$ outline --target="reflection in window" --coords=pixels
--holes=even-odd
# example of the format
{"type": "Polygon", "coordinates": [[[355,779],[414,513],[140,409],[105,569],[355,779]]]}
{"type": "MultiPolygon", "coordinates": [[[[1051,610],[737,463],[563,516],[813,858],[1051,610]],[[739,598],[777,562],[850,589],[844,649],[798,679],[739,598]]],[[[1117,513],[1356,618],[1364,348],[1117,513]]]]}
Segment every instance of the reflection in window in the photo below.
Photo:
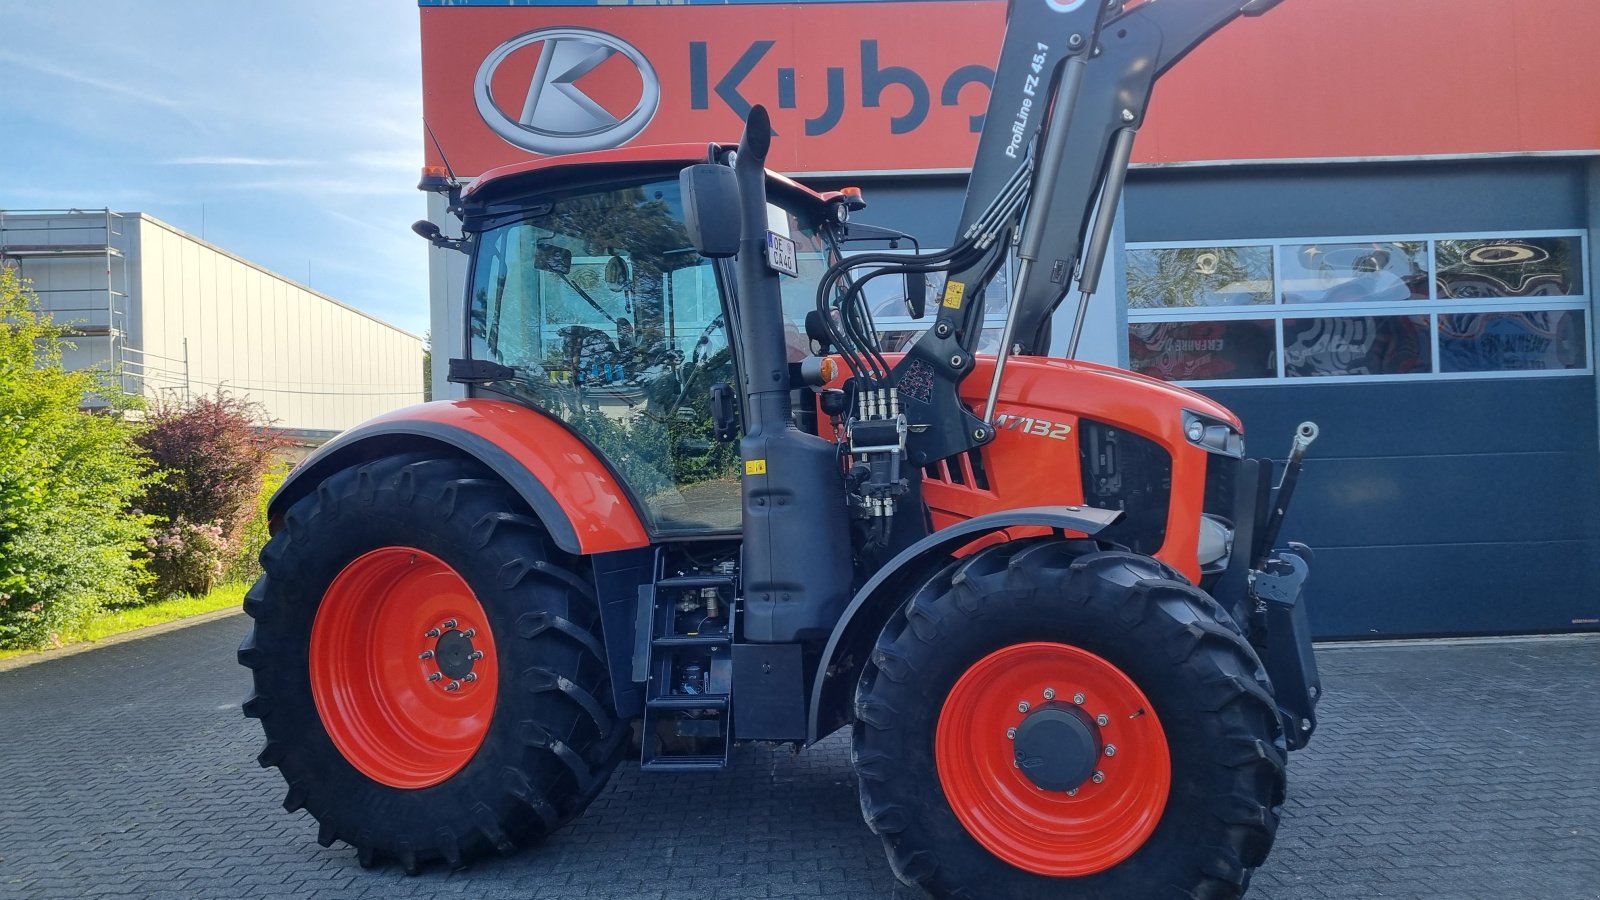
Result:
{"type": "Polygon", "coordinates": [[[1284,304],[1314,303],[1391,302],[1428,298],[1427,242],[1389,242],[1287,245],[1279,248],[1279,278],[1284,304]]]}
{"type": "MultiPolygon", "coordinates": [[[[920,276],[924,279],[926,312],[922,319],[912,319],[906,303],[906,282],[901,275],[888,275],[867,281],[865,291],[883,352],[904,352],[935,322],[938,304],[943,293],[947,273],[939,272],[920,276]]],[[[1008,311],[1011,291],[1010,271],[1003,265],[987,285],[984,294],[984,320],[986,326],[977,349],[978,353],[994,353],[998,349],[1000,328],[1008,311]]],[[[864,266],[859,272],[863,274],[875,270],[864,266]]],[[[939,252],[934,248],[920,251],[924,253],[939,252]]],[[[890,252],[894,251],[872,250],[856,252],[890,252]]]]}
{"type": "Polygon", "coordinates": [[[1428,315],[1411,316],[1364,316],[1327,318],[1285,319],[1283,323],[1285,374],[1291,377],[1353,376],[1428,373],[1432,367],[1428,315]]]}
{"type": "Polygon", "coordinates": [[[1127,296],[1132,367],[1172,381],[1258,378],[1237,354],[1227,353],[1236,373],[1218,374],[1227,366],[1206,348],[1235,319],[1243,330],[1274,324],[1281,338],[1267,357],[1280,366],[1279,377],[1421,377],[1459,373],[1545,372],[1552,375],[1593,370],[1584,271],[1586,248],[1583,234],[1490,234],[1484,237],[1375,236],[1370,238],[1260,240],[1206,248],[1138,246],[1127,249],[1127,296]],[[1195,306],[1215,307],[1202,316],[1219,322],[1195,323],[1195,306]]]}
{"type": "Polygon", "coordinates": [[[1478,372],[1581,369],[1587,366],[1584,313],[1576,310],[1501,312],[1439,315],[1440,365],[1443,372],[1478,372]]]}
{"type": "Polygon", "coordinates": [[[1522,237],[1493,239],[1441,240],[1436,242],[1436,275],[1439,297],[1461,299],[1497,297],[1568,296],[1582,294],[1581,243],[1577,237],[1522,237]]]}
{"type": "Polygon", "coordinates": [[[1268,305],[1273,304],[1273,275],[1272,248],[1257,246],[1236,247],[1220,246],[1200,248],[1165,248],[1127,251],[1127,276],[1128,307],[1135,309],[1268,305]]]}
{"type": "Polygon", "coordinates": [[[1129,325],[1130,369],[1168,381],[1271,378],[1276,376],[1274,323],[1270,320],[1230,320],[1202,322],[1136,322],[1129,325]]]}

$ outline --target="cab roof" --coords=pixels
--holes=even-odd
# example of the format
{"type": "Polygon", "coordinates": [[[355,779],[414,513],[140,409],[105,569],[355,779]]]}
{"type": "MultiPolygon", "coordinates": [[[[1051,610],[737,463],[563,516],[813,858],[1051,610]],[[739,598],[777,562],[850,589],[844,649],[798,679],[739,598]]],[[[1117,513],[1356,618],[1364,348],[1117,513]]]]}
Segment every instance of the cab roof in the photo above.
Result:
{"type": "MultiPolygon", "coordinates": [[[[489,170],[477,178],[463,193],[463,200],[484,202],[487,196],[507,191],[537,190],[552,175],[559,172],[563,181],[574,175],[597,174],[606,169],[637,165],[686,166],[711,161],[713,157],[737,148],[736,144],[710,142],[631,146],[599,151],[538,158],[489,170]]],[[[826,203],[841,197],[838,192],[819,193],[786,176],[769,170],[768,180],[817,203],[826,203]]]]}

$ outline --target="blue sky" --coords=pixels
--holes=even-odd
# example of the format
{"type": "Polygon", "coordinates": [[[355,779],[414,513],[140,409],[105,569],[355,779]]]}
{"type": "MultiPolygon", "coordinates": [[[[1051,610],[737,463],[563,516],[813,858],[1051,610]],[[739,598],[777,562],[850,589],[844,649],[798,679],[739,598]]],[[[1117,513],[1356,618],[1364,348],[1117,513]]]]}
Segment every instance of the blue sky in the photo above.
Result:
{"type": "Polygon", "coordinates": [[[0,0],[0,208],[102,208],[149,213],[238,255],[420,335],[427,327],[426,243],[408,230],[425,212],[425,196],[414,189],[423,157],[418,10],[409,0],[279,0],[244,2],[185,0],[49,0],[0,0]]]}

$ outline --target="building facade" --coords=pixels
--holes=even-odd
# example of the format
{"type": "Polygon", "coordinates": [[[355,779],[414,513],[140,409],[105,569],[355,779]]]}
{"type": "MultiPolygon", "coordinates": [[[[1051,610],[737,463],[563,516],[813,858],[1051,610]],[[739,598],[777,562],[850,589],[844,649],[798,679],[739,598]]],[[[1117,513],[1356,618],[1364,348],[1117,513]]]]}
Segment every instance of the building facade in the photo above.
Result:
{"type": "Polygon", "coordinates": [[[423,400],[423,350],[420,338],[280,276],[143,213],[76,211],[0,211],[0,264],[16,265],[57,323],[71,326],[73,347],[63,360],[69,368],[97,368],[119,375],[124,389],[160,404],[223,391],[259,402],[276,425],[301,441],[314,444],[373,416],[423,400]]]}
{"type": "MultiPolygon", "coordinates": [[[[1514,0],[1344,0],[1337,4],[1287,0],[1264,16],[1235,22],[1162,80],[1139,140],[1116,230],[1115,256],[1092,308],[1081,355],[1168,379],[1213,396],[1242,415],[1253,455],[1284,455],[1294,424],[1310,418],[1322,427],[1284,532],[1317,548],[1312,624],[1321,637],[1530,632],[1600,628],[1600,406],[1596,389],[1593,273],[1600,201],[1600,62],[1589,46],[1600,31],[1600,8],[1583,0],[1548,0],[1536,14],[1514,0]],[[1484,48],[1480,61],[1465,64],[1460,47],[1484,48]]],[[[422,0],[425,115],[440,144],[428,153],[464,177],[532,157],[613,145],[737,139],[743,108],[762,102],[775,116],[774,165],[821,189],[860,184],[870,205],[860,218],[915,234],[926,250],[950,244],[1004,25],[1004,3],[987,0],[646,6],[422,0]],[[551,67],[580,45],[591,67],[562,74],[551,67]],[[557,115],[577,90],[589,128],[557,115]]],[[[460,255],[434,252],[434,333],[460,345],[460,255]]],[[[914,332],[922,324],[889,316],[878,323],[889,332],[914,332]]],[[[1054,324],[1064,349],[1073,311],[1065,307],[1054,324]]]]}

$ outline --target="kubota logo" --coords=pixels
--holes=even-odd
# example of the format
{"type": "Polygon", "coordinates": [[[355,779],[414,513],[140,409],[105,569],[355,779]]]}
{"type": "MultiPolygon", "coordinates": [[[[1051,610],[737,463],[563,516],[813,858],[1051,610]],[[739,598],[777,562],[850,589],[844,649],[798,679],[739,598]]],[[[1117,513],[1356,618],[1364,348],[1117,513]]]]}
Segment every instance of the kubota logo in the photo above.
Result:
{"type": "Polygon", "coordinates": [[[615,148],[637,136],[649,123],[660,105],[661,84],[652,66],[639,50],[612,35],[586,28],[560,27],[537,30],[512,39],[493,50],[479,66],[474,85],[475,105],[486,124],[501,138],[526,150],[550,155],[615,148]],[[630,111],[619,117],[578,86],[577,81],[619,53],[636,70],[640,84],[639,96],[630,111]],[[518,108],[514,90],[520,88],[521,78],[513,78],[511,61],[536,54],[538,59],[518,108]]]}

